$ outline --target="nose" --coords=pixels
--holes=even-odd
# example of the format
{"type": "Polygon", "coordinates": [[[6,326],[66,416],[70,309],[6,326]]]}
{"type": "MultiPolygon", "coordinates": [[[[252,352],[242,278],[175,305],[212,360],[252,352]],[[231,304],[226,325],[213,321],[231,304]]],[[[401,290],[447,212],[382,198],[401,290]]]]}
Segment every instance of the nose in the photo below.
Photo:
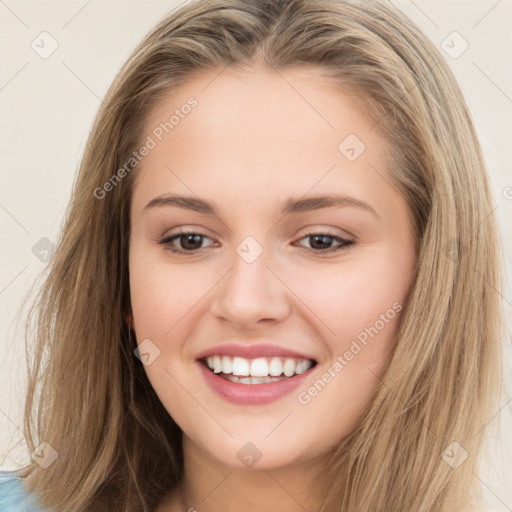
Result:
{"type": "Polygon", "coordinates": [[[253,261],[246,259],[235,251],[232,267],[216,288],[216,293],[211,308],[213,315],[220,321],[229,323],[238,328],[247,330],[256,329],[271,322],[281,322],[289,315],[290,303],[288,294],[290,293],[278,271],[270,267],[266,249],[253,261]]]}

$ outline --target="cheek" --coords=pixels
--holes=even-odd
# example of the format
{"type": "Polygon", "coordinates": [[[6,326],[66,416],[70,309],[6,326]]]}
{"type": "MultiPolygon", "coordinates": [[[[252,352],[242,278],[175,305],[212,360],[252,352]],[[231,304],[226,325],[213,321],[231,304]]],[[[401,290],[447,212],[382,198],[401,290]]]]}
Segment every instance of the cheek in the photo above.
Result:
{"type": "Polygon", "coordinates": [[[323,336],[327,339],[337,339],[337,344],[341,346],[378,322],[378,327],[382,327],[382,321],[385,322],[387,332],[398,323],[398,314],[406,302],[412,278],[412,272],[397,264],[392,258],[382,254],[378,258],[376,253],[376,257],[347,261],[347,264],[318,266],[312,272],[300,272],[301,279],[294,278],[291,274],[285,277],[288,283],[293,283],[293,290],[306,306],[316,317],[315,324],[321,326],[323,336]]]}
{"type": "Polygon", "coordinates": [[[346,303],[352,315],[347,315],[336,325],[338,334],[325,339],[329,341],[332,358],[324,364],[321,372],[308,382],[297,392],[298,412],[303,418],[310,418],[313,431],[322,432],[322,437],[325,441],[325,449],[335,439],[340,440],[355,428],[366,405],[370,402],[375,391],[387,368],[395,342],[403,307],[398,301],[388,302],[383,295],[380,300],[375,299],[373,303],[365,301],[355,304],[353,300],[346,303]]]}
{"type": "Polygon", "coordinates": [[[402,265],[393,253],[386,254],[382,252],[378,257],[360,261],[337,273],[330,272],[328,277],[320,281],[321,286],[311,287],[310,303],[334,333],[325,331],[325,337],[328,341],[332,359],[325,364],[322,372],[299,391],[297,398],[307,417],[319,417],[324,427],[318,426],[329,431],[327,437],[337,435],[342,437],[354,428],[364,408],[369,401],[389,363],[389,357],[395,343],[401,317],[406,301],[413,275],[412,260],[402,260],[402,265]]]}
{"type": "Polygon", "coordinates": [[[131,259],[130,268],[130,287],[131,301],[135,324],[135,329],[138,335],[162,339],[177,322],[191,312],[213,285],[214,281],[210,275],[199,267],[192,266],[163,264],[156,261],[149,261],[137,257],[136,252],[131,259]]]}

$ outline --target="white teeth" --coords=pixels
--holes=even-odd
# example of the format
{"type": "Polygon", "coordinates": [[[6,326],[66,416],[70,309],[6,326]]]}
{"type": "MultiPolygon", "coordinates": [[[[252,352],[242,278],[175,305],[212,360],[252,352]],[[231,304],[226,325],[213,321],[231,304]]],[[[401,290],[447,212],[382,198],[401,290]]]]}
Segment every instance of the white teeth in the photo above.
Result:
{"type": "Polygon", "coordinates": [[[313,360],[275,357],[269,358],[262,357],[253,359],[248,359],[240,357],[220,356],[216,355],[207,358],[206,361],[209,368],[215,373],[221,373],[226,376],[229,380],[246,384],[255,383],[271,382],[278,379],[274,377],[286,378],[303,373],[313,365],[313,360]],[[238,379],[238,377],[247,377],[247,379],[238,379]],[[265,378],[271,379],[266,382],[265,378]]]}
{"type": "Polygon", "coordinates": [[[232,363],[232,370],[234,375],[247,376],[249,376],[249,372],[250,370],[249,366],[249,362],[247,359],[239,357],[234,357],[232,363]]]}
{"type": "Polygon", "coordinates": [[[311,367],[312,363],[312,361],[310,360],[302,360],[300,361],[299,361],[296,367],[295,372],[296,374],[300,374],[304,372],[311,367]]]}
{"type": "Polygon", "coordinates": [[[273,376],[278,376],[282,374],[283,372],[282,363],[280,358],[278,357],[273,357],[270,362],[270,375],[273,376]]]}
{"type": "Polygon", "coordinates": [[[222,372],[226,374],[228,374],[232,373],[232,359],[228,356],[223,356],[222,361],[222,372]]]}
{"type": "Polygon", "coordinates": [[[269,375],[269,366],[265,358],[258,358],[252,360],[250,367],[250,372],[251,376],[256,377],[265,377],[269,375]]]}
{"type": "Polygon", "coordinates": [[[225,378],[233,382],[244,384],[258,384],[274,382],[280,380],[286,379],[286,377],[272,377],[268,376],[266,377],[239,377],[232,375],[226,375],[225,378]]]}
{"type": "Polygon", "coordinates": [[[287,358],[289,359],[286,359],[285,363],[283,367],[283,372],[285,376],[290,377],[295,373],[295,370],[296,364],[294,359],[287,358]]]}

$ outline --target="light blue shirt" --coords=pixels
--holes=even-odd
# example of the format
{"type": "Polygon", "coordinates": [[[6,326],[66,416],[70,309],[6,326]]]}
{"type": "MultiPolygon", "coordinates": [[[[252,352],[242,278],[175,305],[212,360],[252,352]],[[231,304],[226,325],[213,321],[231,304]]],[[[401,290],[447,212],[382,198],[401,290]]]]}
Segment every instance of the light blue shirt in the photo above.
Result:
{"type": "Polygon", "coordinates": [[[0,512],[47,512],[42,508],[37,506],[37,501],[27,493],[24,487],[23,482],[14,472],[10,472],[0,471],[0,512]]]}

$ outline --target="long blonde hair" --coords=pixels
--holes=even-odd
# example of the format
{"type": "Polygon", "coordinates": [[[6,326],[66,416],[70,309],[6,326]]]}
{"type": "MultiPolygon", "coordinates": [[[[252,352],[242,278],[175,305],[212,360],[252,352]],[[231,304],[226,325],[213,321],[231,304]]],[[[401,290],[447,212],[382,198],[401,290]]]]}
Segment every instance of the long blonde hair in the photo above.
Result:
{"type": "Polygon", "coordinates": [[[262,65],[277,70],[295,66],[313,66],[338,79],[341,86],[362,98],[375,127],[385,135],[393,182],[409,204],[414,220],[418,260],[415,277],[388,369],[363,413],[356,429],[333,451],[331,462],[319,478],[330,483],[321,511],[438,512],[465,508],[484,445],[485,426],[495,412],[501,389],[501,279],[500,251],[486,170],[473,125],[460,90],[446,62],[430,41],[396,8],[378,1],[318,0],[205,0],[190,2],[168,15],[145,37],[117,75],[98,112],[84,152],[56,252],[49,265],[47,278],[28,318],[30,363],[24,430],[30,452],[45,441],[59,453],[55,462],[46,469],[33,462],[21,472],[27,489],[39,496],[41,505],[59,511],[149,511],[179,482],[183,471],[181,431],[159,401],[133,351],[137,345],[124,319],[130,308],[128,267],[129,209],[135,168],[99,200],[93,192],[104,185],[140,145],[144,122],[157,101],[201,71],[230,66],[262,65]]]}

